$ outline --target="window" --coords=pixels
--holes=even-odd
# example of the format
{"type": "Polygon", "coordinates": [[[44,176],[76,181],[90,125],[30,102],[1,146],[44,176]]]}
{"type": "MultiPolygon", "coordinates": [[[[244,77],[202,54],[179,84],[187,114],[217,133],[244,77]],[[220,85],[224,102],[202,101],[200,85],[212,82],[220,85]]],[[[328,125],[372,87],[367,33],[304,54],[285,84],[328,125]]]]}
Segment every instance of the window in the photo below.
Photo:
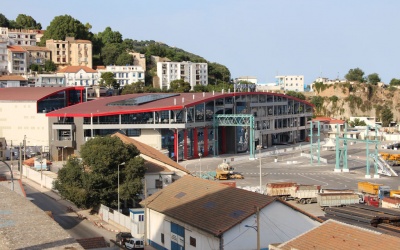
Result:
{"type": "Polygon", "coordinates": [[[139,215],[138,219],[140,220],[138,221],[144,221],[144,215],[139,215]]]}
{"type": "Polygon", "coordinates": [[[164,235],[165,234],[161,233],[161,243],[164,244],[165,240],[164,239],[164,235]]]}
{"type": "Polygon", "coordinates": [[[162,189],[163,188],[163,184],[162,180],[160,180],[156,179],[155,181],[155,185],[157,189],[162,189]]]}
{"type": "Polygon", "coordinates": [[[126,135],[131,137],[135,137],[133,136],[137,137],[141,135],[141,129],[127,129],[126,131],[126,135]]]}
{"type": "Polygon", "coordinates": [[[190,245],[196,247],[196,239],[192,237],[190,237],[190,245]]]}

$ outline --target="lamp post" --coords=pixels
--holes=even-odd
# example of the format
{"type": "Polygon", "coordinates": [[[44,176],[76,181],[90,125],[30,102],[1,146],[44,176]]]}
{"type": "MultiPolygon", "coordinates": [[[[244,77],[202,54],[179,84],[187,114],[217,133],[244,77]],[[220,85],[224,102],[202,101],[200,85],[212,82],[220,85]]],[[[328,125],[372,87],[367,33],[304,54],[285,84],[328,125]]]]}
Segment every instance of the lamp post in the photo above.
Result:
{"type": "Polygon", "coordinates": [[[41,187],[43,187],[42,175],[43,165],[42,167],[43,162],[43,159],[41,158],[39,163],[41,164],[41,171],[40,169],[41,175],[41,187]]]}
{"type": "Polygon", "coordinates": [[[200,159],[199,158],[200,164],[200,178],[202,178],[202,171],[201,166],[202,168],[201,161],[202,153],[200,153],[202,152],[198,153],[198,155],[200,159]]]}
{"type": "Polygon", "coordinates": [[[262,146],[260,145],[258,145],[257,148],[259,151],[259,161],[260,165],[259,163],[260,173],[259,177],[260,179],[259,178],[260,183],[259,183],[260,185],[260,191],[261,195],[263,193],[262,190],[262,176],[261,161],[261,150],[262,146]]]}
{"type": "Polygon", "coordinates": [[[119,170],[121,165],[125,165],[125,162],[118,164],[118,203],[117,201],[118,205],[118,212],[120,212],[120,203],[119,188],[119,184],[120,180],[119,175],[119,170]]]}

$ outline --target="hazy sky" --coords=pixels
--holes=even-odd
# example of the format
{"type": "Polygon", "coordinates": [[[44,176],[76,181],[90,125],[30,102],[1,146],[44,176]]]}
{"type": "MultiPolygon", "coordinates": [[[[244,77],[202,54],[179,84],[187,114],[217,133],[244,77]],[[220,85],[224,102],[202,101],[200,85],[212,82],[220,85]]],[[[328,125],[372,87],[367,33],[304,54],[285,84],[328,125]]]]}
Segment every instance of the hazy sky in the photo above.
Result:
{"type": "Polygon", "coordinates": [[[279,0],[161,0],[125,0],[109,1],[73,0],[65,1],[43,0],[36,1],[28,0],[2,0],[0,13],[13,20],[20,14],[30,15],[46,29],[55,16],[67,14],[83,23],[89,23],[93,26],[92,32],[96,33],[103,30],[108,26],[122,34],[124,38],[139,40],[156,40],[204,57],[208,61],[220,63],[228,67],[233,78],[241,76],[256,76],[259,82],[275,82],[275,75],[304,75],[306,83],[310,83],[320,76],[331,78],[343,77],[352,68],[360,67],[366,75],[377,72],[385,83],[389,83],[392,78],[400,78],[400,43],[398,39],[400,35],[400,0],[394,0],[279,0]]]}

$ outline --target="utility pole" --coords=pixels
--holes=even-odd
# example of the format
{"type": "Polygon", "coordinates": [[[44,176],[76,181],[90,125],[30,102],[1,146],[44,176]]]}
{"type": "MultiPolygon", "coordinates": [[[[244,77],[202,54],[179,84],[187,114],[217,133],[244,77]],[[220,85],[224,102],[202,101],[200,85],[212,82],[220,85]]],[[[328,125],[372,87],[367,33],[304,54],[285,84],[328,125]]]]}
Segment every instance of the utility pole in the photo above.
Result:
{"type": "Polygon", "coordinates": [[[24,158],[24,162],[26,159],[25,160],[26,154],[26,135],[24,135],[24,141],[23,139],[24,147],[24,157],[23,155],[24,158]]]}
{"type": "Polygon", "coordinates": [[[144,219],[144,244],[146,247],[147,243],[147,199],[146,201],[147,197],[147,187],[146,180],[144,177],[144,188],[145,202],[144,219]]]}
{"type": "Polygon", "coordinates": [[[20,179],[22,182],[22,174],[23,170],[22,165],[22,143],[20,143],[19,150],[19,164],[20,170],[19,168],[20,172],[20,179]]]}
{"type": "Polygon", "coordinates": [[[258,250],[262,249],[260,247],[260,223],[259,212],[259,208],[257,205],[256,209],[256,213],[257,225],[257,250],[258,250]]]}
{"type": "Polygon", "coordinates": [[[11,139],[10,155],[11,165],[11,170],[13,167],[13,153],[12,148],[13,150],[12,141],[11,139]]]}

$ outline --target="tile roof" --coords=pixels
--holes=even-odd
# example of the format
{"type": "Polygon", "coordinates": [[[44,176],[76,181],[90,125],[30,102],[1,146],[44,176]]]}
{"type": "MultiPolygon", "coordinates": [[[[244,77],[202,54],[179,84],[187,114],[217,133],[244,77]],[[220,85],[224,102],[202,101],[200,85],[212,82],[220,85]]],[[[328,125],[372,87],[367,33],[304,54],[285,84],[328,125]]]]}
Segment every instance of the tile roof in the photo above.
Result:
{"type": "Polygon", "coordinates": [[[66,114],[71,117],[83,117],[113,115],[120,114],[150,112],[164,110],[179,110],[183,108],[210,101],[220,98],[231,97],[243,95],[258,95],[263,94],[267,95],[282,96],[294,99],[307,104],[311,106],[312,104],[290,96],[285,96],[281,94],[262,92],[248,92],[226,93],[215,93],[210,92],[206,93],[176,93],[176,96],[173,96],[133,106],[129,106],[107,105],[110,103],[137,97],[152,95],[152,96],[159,95],[165,95],[165,93],[149,93],[131,94],[107,97],[100,98],[92,101],[74,105],[72,106],[47,113],[46,116],[63,116],[66,114]]]}
{"type": "Polygon", "coordinates": [[[46,51],[50,52],[51,50],[45,47],[35,46],[21,46],[22,48],[23,49],[27,51],[46,51]]]}
{"type": "Polygon", "coordinates": [[[13,52],[25,52],[23,53],[27,52],[20,46],[7,46],[8,49],[13,52]]]}
{"type": "Polygon", "coordinates": [[[311,120],[314,122],[316,121],[325,122],[328,124],[344,124],[345,122],[344,120],[334,119],[336,118],[324,117],[317,117],[311,120]]]}
{"type": "Polygon", "coordinates": [[[70,89],[74,89],[74,87],[11,87],[9,88],[0,88],[0,101],[37,101],[55,93],[66,90],[70,89]]]}
{"type": "Polygon", "coordinates": [[[352,250],[356,249],[369,250],[369,249],[374,250],[379,249],[392,250],[399,249],[400,243],[400,238],[384,234],[374,231],[354,226],[333,220],[328,220],[319,226],[287,242],[278,245],[276,249],[283,250],[290,250],[295,249],[299,250],[320,249],[331,249],[352,250]]]}
{"type": "Polygon", "coordinates": [[[26,81],[28,80],[23,77],[19,75],[0,75],[0,81],[26,81]]]}
{"type": "Polygon", "coordinates": [[[129,137],[118,132],[112,135],[116,136],[121,139],[124,143],[128,144],[132,144],[136,146],[136,147],[140,152],[142,154],[166,164],[170,166],[186,173],[190,174],[190,171],[189,171],[182,166],[165,155],[158,150],[154,148],[136,140],[129,137]]]}
{"type": "Polygon", "coordinates": [[[56,72],[63,73],[76,73],[80,71],[81,70],[85,71],[87,73],[97,73],[97,71],[93,69],[86,66],[67,66],[56,72]]]}
{"type": "Polygon", "coordinates": [[[212,234],[218,236],[222,234],[250,216],[254,214],[254,207],[257,206],[261,209],[277,200],[272,197],[245,190],[227,186],[215,181],[206,180],[190,176],[184,176],[141,202],[142,207],[146,204],[148,208],[156,211],[212,234]]]}

